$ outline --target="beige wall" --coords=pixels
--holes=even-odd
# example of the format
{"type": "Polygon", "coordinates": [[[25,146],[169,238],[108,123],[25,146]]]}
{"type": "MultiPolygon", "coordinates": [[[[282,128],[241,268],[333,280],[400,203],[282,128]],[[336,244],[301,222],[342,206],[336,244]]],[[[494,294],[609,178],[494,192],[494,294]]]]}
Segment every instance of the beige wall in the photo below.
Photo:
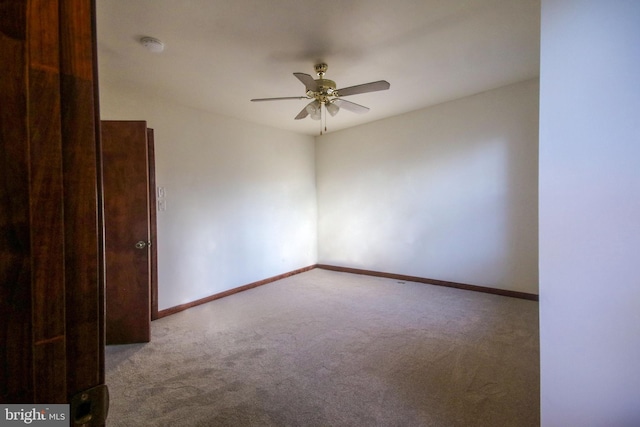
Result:
{"type": "Polygon", "coordinates": [[[114,85],[101,80],[101,114],[103,119],[146,120],[155,131],[157,184],[165,188],[167,211],[158,212],[159,308],[164,309],[319,262],[329,264],[438,279],[537,294],[537,138],[538,80],[520,83],[415,112],[315,138],[282,131],[200,111],[114,85]]]}
{"type": "Polygon", "coordinates": [[[362,126],[328,134],[316,139],[316,155],[318,194],[319,263],[416,276],[531,293],[538,293],[537,220],[538,80],[531,80],[362,126]]]}
{"type": "Polygon", "coordinates": [[[167,209],[158,215],[159,309],[168,308],[253,282],[314,264],[317,258],[316,225],[316,206],[313,138],[219,116],[179,105],[161,98],[144,96],[134,90],[121,88],[101,79],[101,117],[106,120],[146,120],[155,131],[157,185],[165,187],[167,209]]]}

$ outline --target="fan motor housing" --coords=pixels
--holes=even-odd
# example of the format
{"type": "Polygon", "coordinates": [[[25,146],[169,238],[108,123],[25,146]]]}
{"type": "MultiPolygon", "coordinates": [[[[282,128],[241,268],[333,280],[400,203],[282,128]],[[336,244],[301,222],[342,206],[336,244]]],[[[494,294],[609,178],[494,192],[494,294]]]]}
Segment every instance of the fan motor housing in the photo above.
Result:
{"type": "Polygon", "coordinates": [[[333,94],[333,93],[336,89],[336,84],[334,81],[327,79],[320,78],[315,80],[317,84],[317,93],[321,95],[329,96],[333,94]]]}
{"type": "Polygon", "coordinates": [[[308,93],[309,96],[315,98],[319,102],[324,104],[329,102],[335,95],[334,95],[336,88],[336,83],[332,80],[320,78],[315,80],[317,87],[317,91],[315,92],[308,93]]]}

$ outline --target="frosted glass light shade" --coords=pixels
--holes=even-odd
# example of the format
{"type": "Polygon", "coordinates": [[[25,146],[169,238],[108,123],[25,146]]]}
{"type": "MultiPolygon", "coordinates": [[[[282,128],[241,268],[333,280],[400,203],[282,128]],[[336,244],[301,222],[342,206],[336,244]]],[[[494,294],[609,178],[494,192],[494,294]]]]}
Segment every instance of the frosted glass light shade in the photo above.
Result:
{"type": "Polygon", "coordinates": [[[326,108],[329,113],[331,116],[335,116],[338,112],[340,108],[338,107],[340,106],[333,104],[335,103],[328,103],[327,105],[326,103],[326,108]]]}
{"type": "Polygon", "coordinates": [[[310,116],[313,120],[320,120],[321,116],[321,105],[317,100],[307,105],[306,109],[310,116]]]}

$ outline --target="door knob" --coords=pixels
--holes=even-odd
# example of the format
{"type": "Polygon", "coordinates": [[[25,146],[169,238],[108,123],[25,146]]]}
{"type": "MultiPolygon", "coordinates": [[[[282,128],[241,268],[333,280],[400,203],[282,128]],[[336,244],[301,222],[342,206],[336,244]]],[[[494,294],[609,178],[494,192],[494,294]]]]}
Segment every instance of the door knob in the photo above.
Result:
{"type": "Polygon", "coordinates": [[[148,244],[144,241],[138,241],[135,245],[136,249],[145,249],[147,245],[148,244]]]}

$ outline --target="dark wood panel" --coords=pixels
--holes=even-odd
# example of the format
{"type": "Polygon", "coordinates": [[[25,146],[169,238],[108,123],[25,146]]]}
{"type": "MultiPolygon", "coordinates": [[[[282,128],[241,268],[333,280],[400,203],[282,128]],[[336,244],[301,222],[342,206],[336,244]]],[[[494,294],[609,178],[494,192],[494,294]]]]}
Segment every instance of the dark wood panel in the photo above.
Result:
{"type": "Polygon", "coordinates": [[[2,100],[0,111],[0,301],[0,402],[12,403],[29,401],[33,396],[31,331],[31,266],[29,216],[29,183],[27,114],[26,35],[26,8],[23,2],[0,2],[0,93],[2,100]]]}
{"type": "Polygon", "coordinates": [[[102,330],[103,314],[103,286],[98,271],[102,256],[99,246],[98,235],[101,231],[96,210],[98,201],[96,154],[93,118],[83,113],[83,106],[91,102],[93,86],[91,82],[80,81],[68,76],[63,76],[61,85],[64,95],[75,100],[65,104],[63,111],[65,211],[65,254],[67,348],[69,363],[68,386],[70,395],[102,382],[103,348],[102,330]],[[75,119],[84,114],[84,121],[75,119]]]}
{"type": "MultiPolygon", "coordinates": [[[[33,320],[34,326],[34,340],[38,341],[52,338],[64,334],[64,244],[62,166],[59,83],[59,74],[53,71],[36,68],[29,72],[29,103],[30,153],[30,201],[31,231],[31,252],[33,260],[33,275],[32,279],[34,310],[33,320]]],[[[60,374],[64,377],[63,370],[60,374]]]]}
{"type": "MultiPolygon", "coordinates": [[[[60,41],[62,52],[61,69],[62,73],[76,78],[83,81],[91,82],[97,79],[97,71],[94,67],[96,62],[94,50],[95,42],[95,5],[93,0],[61,0],[60,5],[60,41]]],[[[98,104],[86,104],[91,110],[86,112],[87,119],[90,114],[98,104]]]]}
{"type": "Polygon", "coordinates": [[[26,42],[27,20],[26,14],[27,10],[25,1],[0,1],[0,38],[6,38],[21,42],[26,42]]]}
{"type": "MultiPolygon", "coordinates": [[[[31,69],[36,68],[48,69],[57,74],[59,73],[59,7],[57,1],[45,0],[28,0],[28,7],[29,35],[28,41],[29,45],[29,60],[31,69]]],[[[59,89],[54,91],[48,93],[59,93],[59,89]]],[[[29,114],[33,117],[37,117],[39,114],[29,114]]]]}
{"type": "MultiPolygon", "coordinates": [[[[59,83],[59,76],[54,70],[35,68],[29,72],[29,124],[31,140],[30,149],[30,193],[31,239],[33,310],[32,318],[33,326],[33,340],[37,342],[56,338],[60,340],[59,346],[64,346],[65,322],[64,241],[62,170],[59,83]]],[[[64,402],[66,398],[66,382],[65,355],[64,351],[49,352],[39,355],[38,351],[46,351],[52,346],[36,346],[34,363],[35,393],[34,400],[38,402],[64,402]],[[62,369],[51,371],[52,365],[62,369]]]]}
{"type": "Polygon", "coordinates": [[[92,0],[17,0],[0,2],[0,92],[2,99],[0,120],[0,261],[0,401],[12,403],[46,403],[67,402],[72,394],[103,382],[103,308],[99,241],[101,236],[97,174],[98,169],[96,103],[94,4],[92,0]],[[61,65],[67,74],[60,75],[61,65]]]}
{"type": "Polygon", "coordinates": [[[98,136],[99,123],[95,121],[97,104],[94,80],[97,74],[94,57],[95,34],[94,3],[88,0],[69,0],[60,2],[61,79],[64,183],[66,300],[67,354],[67,390],[69,397],[79,392],[104,382],[104,348],[103,329],[104,319],[103,284],[100,272],[103,256],[100,244],[102,230],[98,208],[100,204],[98,157],[98,136]]]}
{"type": "Polygon", "coordinates": [[[36,385],[35,389],[34,402],[50,403],[66,403],[67,401],[65,392],[66,388],[66,375],[60,375],[66,373],[66,361],[65,336],[63,335],[52,339],[34,343],[34,361],[36,385]]]}

